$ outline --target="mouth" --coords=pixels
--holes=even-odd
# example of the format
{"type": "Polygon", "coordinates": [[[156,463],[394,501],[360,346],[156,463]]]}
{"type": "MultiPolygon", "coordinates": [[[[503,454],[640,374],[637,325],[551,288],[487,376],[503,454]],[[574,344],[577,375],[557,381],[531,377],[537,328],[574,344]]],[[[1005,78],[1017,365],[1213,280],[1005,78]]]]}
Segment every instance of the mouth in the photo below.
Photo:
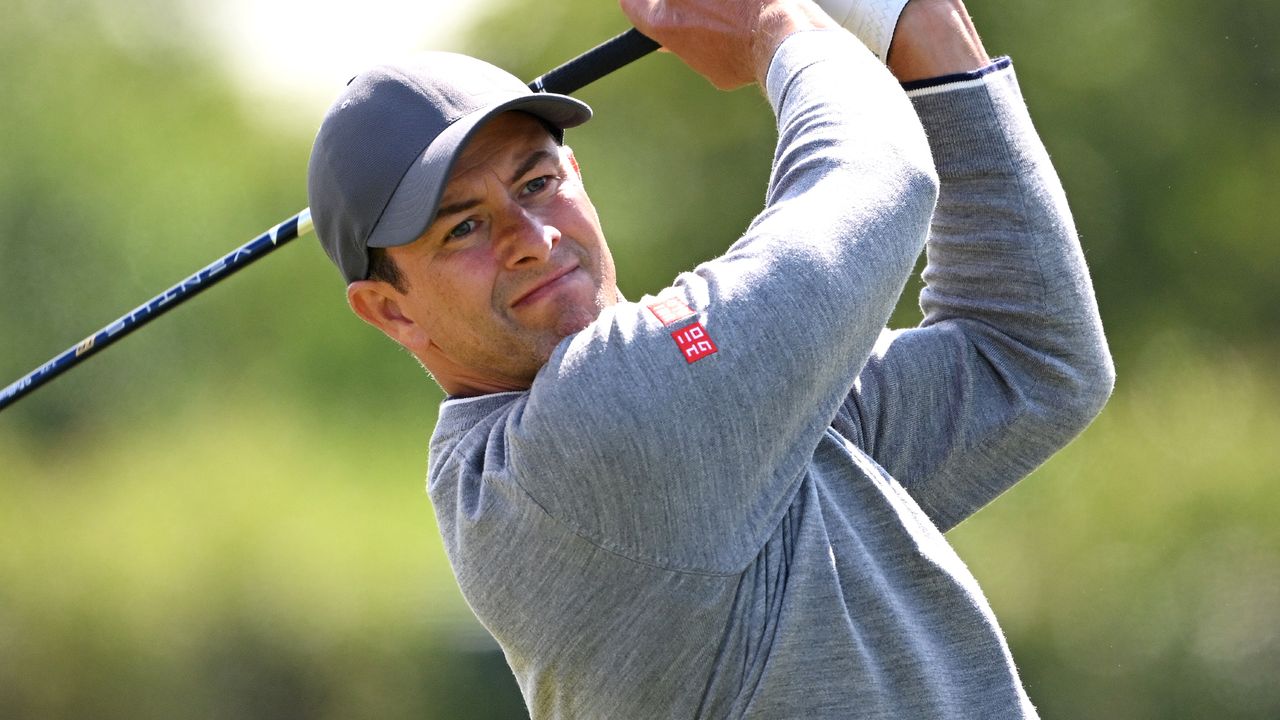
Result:
{"type": "Polygon", "coordinates": [[[532,287],[519,296],[509,306],[513,308],[532,303],[552,291],[559,282],[579,268],[579,264],[575,263],[564,268],[554,271],[546,277],[540,280],[532,287]]]}

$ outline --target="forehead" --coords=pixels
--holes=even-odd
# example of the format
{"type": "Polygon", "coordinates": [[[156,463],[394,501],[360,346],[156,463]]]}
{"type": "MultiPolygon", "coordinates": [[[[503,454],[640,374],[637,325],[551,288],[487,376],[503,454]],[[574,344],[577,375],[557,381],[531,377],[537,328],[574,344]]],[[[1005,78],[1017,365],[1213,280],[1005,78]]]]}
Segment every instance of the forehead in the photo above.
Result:
{"type": "Polygon", "coordinates": [[[515,165],[523,161],[533,151],[556,147],[556,142],[550,131],[537,119],[531,115],[516,110],[498,115],[481,127],[462,150],[450,174],[450,183],[462,176],[486,167],[493,168],[515,165]]]}

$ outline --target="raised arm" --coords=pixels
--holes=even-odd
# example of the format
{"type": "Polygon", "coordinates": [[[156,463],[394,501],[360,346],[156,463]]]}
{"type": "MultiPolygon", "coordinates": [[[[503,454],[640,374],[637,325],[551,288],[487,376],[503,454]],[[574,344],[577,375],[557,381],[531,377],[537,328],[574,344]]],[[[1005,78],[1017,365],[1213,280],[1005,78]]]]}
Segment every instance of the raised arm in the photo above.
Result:
{"type": "MultiPolygon", "coordinates": [[[[776,49],[769,63],[756,63],[749,72],[762,75],[778,119],[779,138],[766,208],[725,255],[678,277],[660,296],[610,308],[590,327],[561,344],[505,430],[505,472],[517,474],[524,489],[552,516],[611,551],[663,566],[706,571],[734,571],[750,560],[779,519],[813,450],[851,387],[857,367],[870,352],[922,247],[937,190],[927,145],[912,108],[887,70],[850,35],[808,15],[807,2],[766,3],[765,11],[786,14],[754,24],[749,36],[776,49]]],[[[676,50],[710,47],[697,34],[637,17],[636,24],[676,50]]],[[[710,71],[712,81],[729,86],[750,75],[710,71]]],[[[699,0],[711,8],[730,5],[720,0],[699,0]]]]}
{"type": "Polygon", "coordinates": [[[890,67],[906,82],[951,75],[942,85],[914,82],[913,101],[928,134],[941,182],[940,202],[931,226],[921,305],[926,317],[919,328],[883,335],[845,409],[864,448],[900,481],[942,529],[952,527],[1031,471],[1087,426],[1110,394],[1114,374],[1083,255],[1061,184],[1033,127],[1007,58],[990,65],[960,0],[910,0],[889,55],[890,67]]]}

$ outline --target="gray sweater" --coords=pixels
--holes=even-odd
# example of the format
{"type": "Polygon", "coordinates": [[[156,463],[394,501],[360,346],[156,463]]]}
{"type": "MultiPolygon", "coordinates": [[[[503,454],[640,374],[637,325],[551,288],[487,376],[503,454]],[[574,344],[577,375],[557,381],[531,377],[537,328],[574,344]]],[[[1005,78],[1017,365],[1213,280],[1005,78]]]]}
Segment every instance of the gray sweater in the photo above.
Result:
{"type": "Polygon", "coordinates": [[[534,718],[1014,718],[1035,716],[993,614],[976,581],[941,535],[1036,467],[1085,427],[1109,396],[1113,373],[1086,269],[1061,188],[1031,124],[1010,68],[908,96],[871,54],[843,31],[810,31],[789,37],[772,62],[766,90],[778,117],[779,140],[765,209],[723,256],[680,276],[663,292],[608,309],[586,329],[562,342],[529,391],[445,401],[432,442],[428,486],[448,554],[463,595],[504,650],[534,718]],[[883,330],[927,237],[922,326],[904,331],[883,330]]]}

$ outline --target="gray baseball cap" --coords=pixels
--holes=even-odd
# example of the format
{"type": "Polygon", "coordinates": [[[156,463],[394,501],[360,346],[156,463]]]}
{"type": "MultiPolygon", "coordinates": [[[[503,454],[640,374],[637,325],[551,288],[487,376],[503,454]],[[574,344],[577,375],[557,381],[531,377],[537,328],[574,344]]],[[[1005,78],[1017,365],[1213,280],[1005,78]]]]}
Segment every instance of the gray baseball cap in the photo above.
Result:
{"type": "Polygon", "coordinates": [[[536,116],[553,128],[559,143],[565,129],[585,123],[592,115],[588,105],[568,96],[533,92],[515,76],[481,60],[453,53],[428,52],[405,62],[377,66],[353,78],[326,114],[314,142],[308,170],[308,193],[315,231],[324,249],[349,283],[368,277],[368,248],[402,246],[419,238],[433,220],[454,162],[471,137],[488,120],[506,111],[519,110],[536,116]]]}

